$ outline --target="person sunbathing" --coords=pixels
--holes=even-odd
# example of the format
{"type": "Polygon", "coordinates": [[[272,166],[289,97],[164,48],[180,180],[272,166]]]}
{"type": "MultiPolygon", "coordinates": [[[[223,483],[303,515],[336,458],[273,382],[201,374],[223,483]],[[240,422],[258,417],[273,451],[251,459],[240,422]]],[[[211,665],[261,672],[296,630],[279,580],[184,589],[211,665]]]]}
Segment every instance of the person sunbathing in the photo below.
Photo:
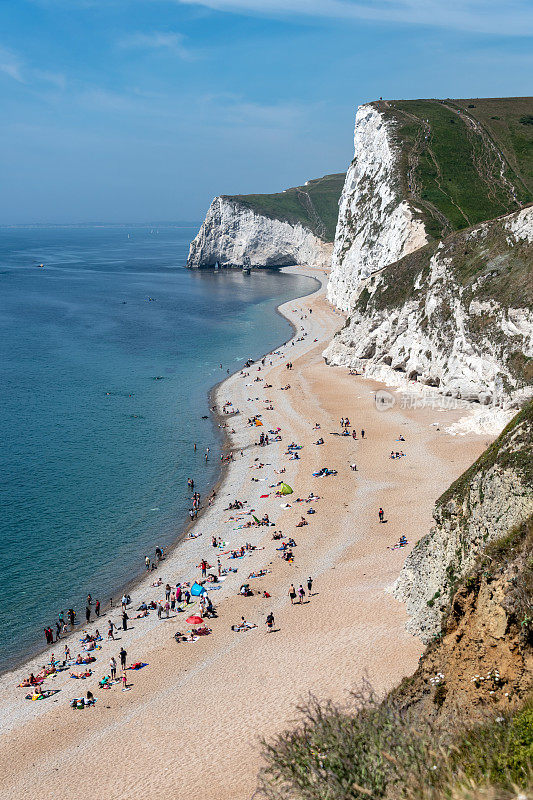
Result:
{"type": "Polygon", "coordinates": [[[324,440],[321,436],[315,443],[315,445],[322,445],[324,444],[324,440]]]}
{"type": "Polygon", "coordinates": [[[231,629],[236,632],[241,632],[239,631],[248,630],[257,627],[257,625],[252,623],[247,622],[244,617],[241,617],[240,623],[231,626],[231,629]]]}
{"type": "Polygon", "coordinates": [[[296,525],[296,527],[302,527],[306,525],[308,525],[308,523],[303,516],[302,516],[300,520],[296,525]]]}

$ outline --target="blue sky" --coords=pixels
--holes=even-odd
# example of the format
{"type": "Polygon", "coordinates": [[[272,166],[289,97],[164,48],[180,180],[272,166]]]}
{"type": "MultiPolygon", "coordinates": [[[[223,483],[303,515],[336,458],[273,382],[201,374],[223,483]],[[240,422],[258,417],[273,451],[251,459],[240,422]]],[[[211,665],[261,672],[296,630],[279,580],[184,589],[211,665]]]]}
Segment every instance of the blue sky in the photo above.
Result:
{"type": "Polygon", "coordinates": [[[254,0],[1,0],[0,9],[0,223],[53,222],[200,220],[214,194],[277,191],[329,172],[344,171],[353,154],[353,124],[356,105],[381,96],[388,98],[530,95],[533,70],[533,0],[254,0]]]}

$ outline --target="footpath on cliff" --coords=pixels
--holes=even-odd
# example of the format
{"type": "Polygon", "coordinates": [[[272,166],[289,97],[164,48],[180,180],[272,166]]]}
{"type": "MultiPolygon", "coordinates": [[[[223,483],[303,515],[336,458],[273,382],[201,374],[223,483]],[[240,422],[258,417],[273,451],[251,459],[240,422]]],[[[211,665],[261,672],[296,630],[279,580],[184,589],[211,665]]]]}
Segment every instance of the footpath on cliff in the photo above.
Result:
{"type": "MultiPolygon", "coordinates": [[[[204,557],[213,566],[220,557],[223,568],[238,567],[210,594],[219,616],[207,621],[213,633],[190,643],[174,641],[175,630],[186,631],[185,614],[131,620],[131,630],[117,632],[117,641],[102,641],[90,679],[75,681],[64,671],[49,684],[61,691],[46,700],[30,703],[17,683],[44,662],[45,655],[1,678],[0,798],[79,798],[186,797],[201,793],[215,800],[246,800],[254,793],[260,758],[260,737],[269,737],[287,726],[308,694],[340,700],[366,675],[377,691],[385,691],[415,670],[423,645],[405,631],[406,611],[388,592],[413,544],[430,529],[434,501],[487,447],[486,436],[451,437],[444,429],[461,415],[461,411],[403,407],[398,403],[384,412],[376,409],[375,394],[384,385],[349,374],[348,369],[327,367],[321,352],[344,320],[326,301],[324,284],[314,295],[287,303],[280,310],[296,326],[295,338],[260,363],[230,377],[215,392],[218,412],[229,401],[239,414],[221,415],[235,455],[215,500],[195,525],[198,538],[181,543],[159,566],[160,587],[153,587],[154,573],[132,590],[132,610],[148,600],[164,600],[164,585],[201,577],[197,566],[204,557]],[[98,682],[122,646],[128,651],[127,663],[147,663],[141,671],[127,671],[129,691],[99,689],[98,682]],[[240,517],[227,506],[236,499],[247,501],[242,511],[269,517],[275,526],[239,527],[253,516],[240,517]],[[271,539],[275,530],[295,539],[294,562],[281,559],[280,540],[271,539]],[[79,711],[69,708],[69,699],[89,690],[97,697],[96,706],[79,711]],[[280,427],[283,440],[256,447],[260,434],[280,427]],[[230,559],[227,552],[248,542],[256,547],[240,559],[230,559]],[[290,585],[305,588],[305,602],[292,604],[288,594],[290,585]],[[358,437],[341,436],[340,418],[348,417],[358,437]],[[231,629],[243,617],[257,627],[237,633],[231,629]],[[293,488],[293,494],[276,497],[281,479],[293,488]],[[222,550],[212,548],[211,536],[221,537],[227,543],[222,550]],[[402,535],[410,542],[406,548],[391,549],[402,535]],[[254,596],[239,595],[243,583],[250,583],[254,596]],[[274,630],[269,633],[265,621],[271,611],[275,617],[274,630]],[[321,499],[308,503],[296,501],[312,492],[321,499]],[[301,446],[296,460],[287,449],[292,442],[301,446]],[[390,459],[390,451],[404,451],[405,457],[390,459]],[[247,424],[256,415],[260,415],[261,427],[247,424]],[[325,467],[336,474],[313,476],[325,467]],[[312,592],[307,591],[307,578],[313,577],[312,592]],[[385,522],[378,521],[379,508],[383,508],[385,522]],[[265,570],[261,579],[247,576],[265,570]],[[308,524],[297,527],[302,516],[308,524]]],[[[297,268],[301,272],[325,281],[324,270],[297,268]]],[[[99,625],[105,640],[106,618],[99,625]]]]}

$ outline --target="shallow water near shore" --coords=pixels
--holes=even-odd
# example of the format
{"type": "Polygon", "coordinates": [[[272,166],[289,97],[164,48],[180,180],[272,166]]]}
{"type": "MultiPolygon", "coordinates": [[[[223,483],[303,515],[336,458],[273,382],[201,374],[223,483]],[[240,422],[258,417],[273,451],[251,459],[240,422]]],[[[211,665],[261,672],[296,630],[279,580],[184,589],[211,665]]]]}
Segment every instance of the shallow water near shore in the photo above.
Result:
{"type": "Polygon", "coordinates": [[[192,476],[203,494],[219,475],[220,437],[208,415],[207,390],[250,357],[256,358],[291,337],[290,323],[275,312],[278,304],[313,291],[316,285],[310,278],[276,273],[192,272],[182,268],[196,227],[0,229],[0,356],[1,360],[0,417],[0,555],[3,575],[0,584],[0,670],[11,666],[44,642],[42,628],[53,623],[59,610],[74,606],[83,619],[87,592],[105,604],[116,588],[142,571],[144,555],[175,540],[188,516],[187,477],[192,476]],[[207,466],[203,456],[206,446],[211,449],[207,466]]]}

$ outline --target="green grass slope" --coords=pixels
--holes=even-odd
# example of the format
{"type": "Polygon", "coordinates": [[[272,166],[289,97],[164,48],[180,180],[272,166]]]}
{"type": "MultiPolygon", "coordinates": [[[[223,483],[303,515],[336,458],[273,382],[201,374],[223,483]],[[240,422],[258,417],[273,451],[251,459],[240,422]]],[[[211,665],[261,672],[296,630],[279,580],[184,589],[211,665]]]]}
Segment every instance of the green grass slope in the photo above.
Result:
{"type": "Polygon", "coordinates": [[[499,99],[380,101],[374,104],[383,114],[394,121],[396,139],[402,153],[400,167],[403,194],[418,208],[430,235],[435,238],[518,209],[533,200],[533,98],[503,98],[499,99]]]}
{"type": "Polygon", "coordinates": [[[344,182],[345,174],[339,173],[325,176],[317,179],[311,180],[304,186],[289,188],[283,192],[272,194],[260,194],[223,196],[226,199],[235,201],[261,215],[295,224],[299,222],[325,241],[331,242],[334,238],[338,214],[338,203],[344,182]]]}

